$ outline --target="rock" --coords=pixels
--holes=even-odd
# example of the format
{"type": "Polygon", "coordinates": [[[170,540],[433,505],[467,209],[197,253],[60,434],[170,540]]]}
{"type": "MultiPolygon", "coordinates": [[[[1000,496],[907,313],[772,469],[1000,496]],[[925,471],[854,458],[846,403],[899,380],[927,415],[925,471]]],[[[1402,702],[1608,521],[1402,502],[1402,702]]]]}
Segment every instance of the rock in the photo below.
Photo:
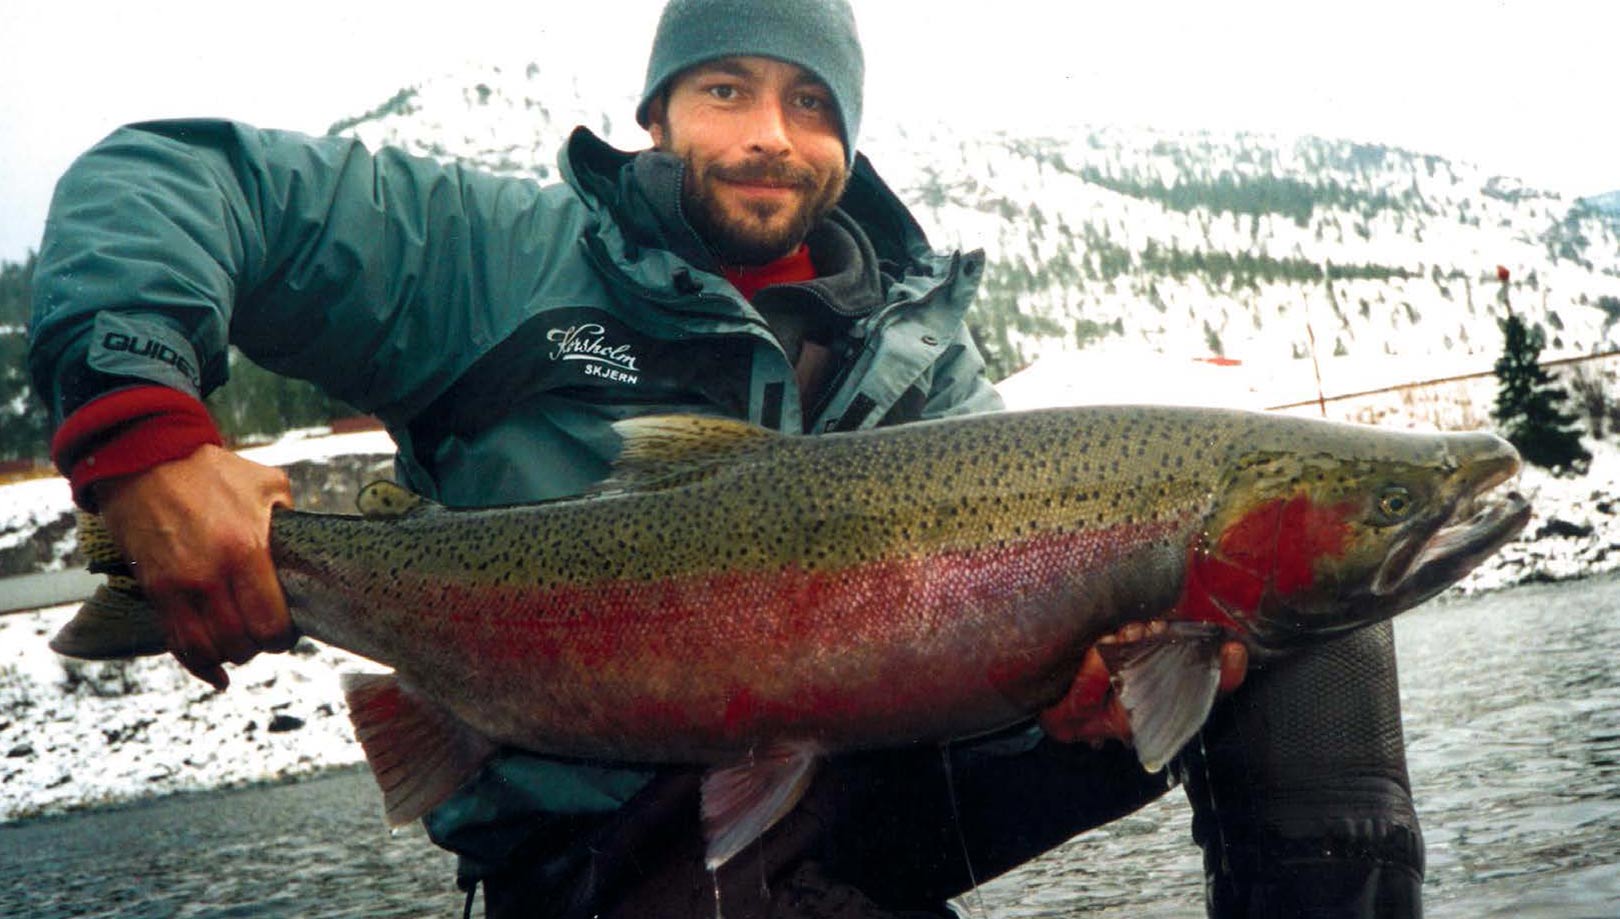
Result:
{"type": "Polygon", "coordinates": [[[24,743],[14,746],[7,754],[7,758],[17,758],[33,756],[35,752],[34,748],[28,743],[24,743]]]}
{"type": "Polygon", "coordinates": [[[154,719],[147,718],[138,720],[130,724],[101,729],[102,733],[108,745],[115,745],[128,741],[134,741],[144,739],[146,729],[154,723],[154,719]]]}
{"type": "MultiPolygon", "coordinates": [[[[44,523],[25,539],[19,543],[0,549],[0,578],[39,571],[55,561],[56,546],[76,528],[76,522],[72,511],[62,513],[54,520],[44,523]]],[[[81,567],[85,562],[75,549],[67,558],[66,567],[81,567]]]]}
{"type": "Polygon", "coordinates": [[[284,713],[277,713],[266,729],[272,733],[280,733],[296,730],[304,726],[304,720],[284,713]]]}
{"type": "Polygon", "coordinates": [[[1579,538],[1589,537],[1595,529],[1589,524],[1577,524],[1555,517],[1547,520],[1536,532],[1535,538],[1539,539],[1551,536],[1579,538]]]}

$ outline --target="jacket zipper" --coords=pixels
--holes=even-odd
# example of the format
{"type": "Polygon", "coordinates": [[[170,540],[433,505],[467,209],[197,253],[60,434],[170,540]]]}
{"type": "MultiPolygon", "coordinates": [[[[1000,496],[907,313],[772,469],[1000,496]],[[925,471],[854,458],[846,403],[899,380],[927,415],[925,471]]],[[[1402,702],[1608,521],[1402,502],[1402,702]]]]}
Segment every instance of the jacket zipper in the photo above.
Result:
{"type": "Polygon", "coordinates": [[[847,360],[843,361],[837,373],[822,392],[804,419],[812,425],[821,419],[822,414],[846,383],[856,364],[860,362],[871,348],[879,330],[888,320],[890,316],[904,305],[922,309],[939,297],[944,289],[951,284],[958,273],[960,259],[953,257],[951,265],[943,280],[916,301],[887,303],[873,315],[868,333],[863,336],[862,346],[847,360]]]}

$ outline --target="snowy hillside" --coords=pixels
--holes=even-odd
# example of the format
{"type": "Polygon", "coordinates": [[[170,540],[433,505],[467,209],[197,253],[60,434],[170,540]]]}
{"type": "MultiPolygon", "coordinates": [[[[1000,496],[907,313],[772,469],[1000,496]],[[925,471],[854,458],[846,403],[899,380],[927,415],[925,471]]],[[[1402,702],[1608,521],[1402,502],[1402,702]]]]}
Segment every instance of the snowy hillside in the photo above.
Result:
{"type": "MultiPolygon", "coordinates": [[[[976,321],[1002,374],[1053,352],[1120,346],[1182,356],[1222,354],[1247,360],[1287,360],[1309,357],[1313,333],[1319,356],[1475,357],[1482,370],[1500,345],[1497,265],[1510,269],[1512,306],[1548,329],[1548,357],[1604,351],[1620,343],[1620,219],[1595,204],[1524,186],[1483,166],[1351,140],[1078,126],[1061,136],[966,135],[939,124],[886,124],[867,121],[860,144],[885,178],[914,209],[936,244],[986,249],[991,258],[976,321]]],[[[534,64],[445,77],[402,91],[375,111],[333,126],[333,131],[539,181],[556,181],[555,151],[574,125],[584,124],[625,149],[645,146],[645,136],[630,117],[633,99],[595,96],[574,77],[553,75],[534,64]]]]}

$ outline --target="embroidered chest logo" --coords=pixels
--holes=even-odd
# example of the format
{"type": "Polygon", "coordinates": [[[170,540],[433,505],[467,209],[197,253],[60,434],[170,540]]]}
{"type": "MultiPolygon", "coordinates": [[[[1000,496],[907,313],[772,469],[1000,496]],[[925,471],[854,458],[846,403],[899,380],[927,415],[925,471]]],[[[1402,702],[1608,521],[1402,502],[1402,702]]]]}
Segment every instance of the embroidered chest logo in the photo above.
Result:
{"type": "Polygon", "coordinates": [[[547,340],[555,344],[548,357],[554,361],[582,361],[582,372],[587,376],[632,385],[639,383],[641,370],[638,365],[639,357],[632,353],[630,344],[610,344],[602,324],[585,323],[548,330],[547,340]]]}

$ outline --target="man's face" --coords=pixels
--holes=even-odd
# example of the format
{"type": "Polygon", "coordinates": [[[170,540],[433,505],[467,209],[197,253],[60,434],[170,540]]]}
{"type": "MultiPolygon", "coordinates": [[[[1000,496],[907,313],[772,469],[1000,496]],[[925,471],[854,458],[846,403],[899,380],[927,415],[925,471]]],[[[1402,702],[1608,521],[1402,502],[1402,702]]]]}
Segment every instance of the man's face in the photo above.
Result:
{"type": "Polygon", "coordinates": [[[768,57],[729,57],[692,68],[672,80],[663,107],[654,107],[650,129],[656,147],[682,157],[686,164],[683,199],[688,218],[724,263],[736,266],[762,265],[791,252],[802,242],[812,225],[839,201],[846,179],[845,153],[834,103],[826,87],[803,69],[768,57]]]}

